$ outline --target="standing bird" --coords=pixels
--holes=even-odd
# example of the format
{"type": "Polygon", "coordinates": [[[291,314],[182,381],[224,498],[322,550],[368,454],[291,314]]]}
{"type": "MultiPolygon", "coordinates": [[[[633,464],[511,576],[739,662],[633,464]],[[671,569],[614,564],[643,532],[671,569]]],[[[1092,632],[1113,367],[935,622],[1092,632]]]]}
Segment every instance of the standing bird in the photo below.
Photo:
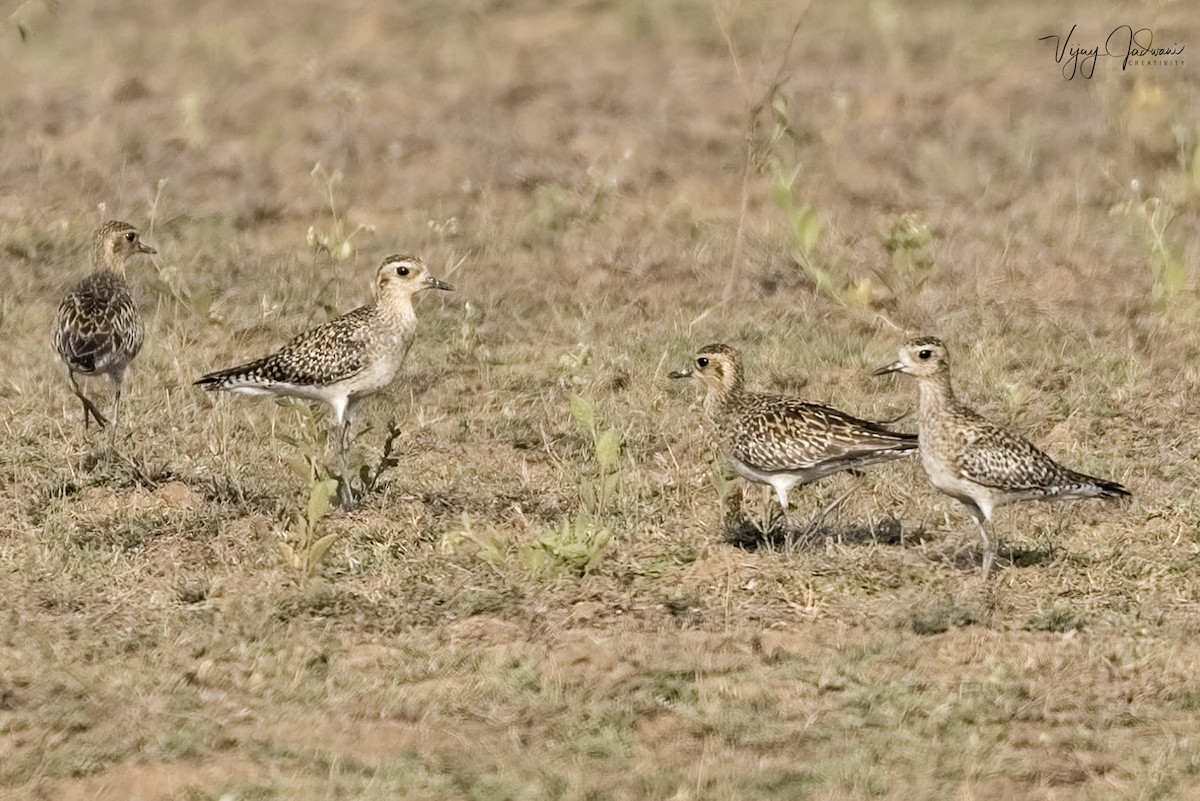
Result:
{"type": "Polygon", "coordinates": [[[417,322],[412,297],[424,289],[454,290],[451,285],[430,275],[422,260],[412,256],[391,255],[386,258],[377,270],[374,301],[296,336],[277,352],[246,364],[207,374],[194,383],[208,390],[225,390],[253,395],[287,396],[320,401],[331,406],[341,468],[345,468],[352,415],[359,401],[388,387],[403,364],[414,337],[417,322]]]}
{"type": "Polygon", "coordinates": [[[138,231],[129,223],[109,220],[97,228],[93,235],[91,255],[94,272],[74,286],[59,304],[53,330],[53,346],[67,366],[73,391],[83,405],[85,430],[93,418],[101,428],[108,422],[96,406],[83,392],[76,375],[106,375],[114,386],[113,418],[118,411],[125,372],[143,344],[144,328],[142,317],[131,295],[125,276],[125,265],[129,257],[138,254],[156,254],[155,249],[141,241],[138,231]]]}
{"type": "Polygon", "coordinates": [[[704,410],[723,452],[736,473],[747,480],[773,487],[786,516],[789,490],[840,471],[864,467],[897,458],[917,448],[917,436],[892,431],[877,423],[859,419],[835,409],[780,395],[753,393],[744,390],[740,353],[734,348],[721,343],[702,347],[689,367],[670,373],[671,378],[697,377],[705,388],[704,410]]]}
{"type": "Polygon", "coordinates": [[[900,348],[898,361],[874,371],[876,376],[898,371],[917,377],[919,390],[919,449],[925,471],[936,488],[964,504],[978,526],[984,549],[982,571],[986,581],[994,559],[993,510],[1000,506],[1030,500],[1065,500],[1130,496],[1129,492],[1119,483],[1093,477],[1064,468],[1024,439],[990,422],[959,402],[953,394],[946,346],[934,337],[911,338],[900,348]]]}

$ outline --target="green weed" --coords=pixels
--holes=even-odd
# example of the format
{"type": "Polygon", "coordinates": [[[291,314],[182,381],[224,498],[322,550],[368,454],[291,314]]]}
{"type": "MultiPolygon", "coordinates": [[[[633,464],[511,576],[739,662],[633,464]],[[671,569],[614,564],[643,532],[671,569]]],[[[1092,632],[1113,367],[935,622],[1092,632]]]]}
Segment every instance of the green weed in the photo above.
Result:
{"type": "Polygon", "coordinates": [[[472,516],[465,511],[460,514],[460,524],[458,528],[443,535],[441,551],[446,552],[455,552],[466,542],[475,547],[475,557],[498,572],[507,565],[511,549],[507,541],[493,530],[482,530],[476,526],[472,516]]]}
{"type": "Polygon", "coordinates": [[[335,473],[325,461],[330,433],[323,421],[324,415],[317,409],[307,404],[297,404],[293,406],[299,435],[295,437],[275,431],[272,438],[291,447],[295,453],[283,457],[284,462],[294,474],[307,484],[335,477],[335,473]]]}
{"type": "Polygon", "coordinates": [[[1055,607],[1047,610],[1040,611],[1032,616],[1028,623],[1028,628],[1033,631],[1064,632],[1083,630],[1087,623],[1085,615],[1072,609],[1064,607],[1055,607]]]}
{"type": "Polygon", "coordinates": [[[584,474],[580,476],[579,493],[585,514],[598,519],[611,512],[610,506],[619,488],[620,470],[621,437],[617,430],[597,427],[594,406],[588,400],[576,394],[570,401],[571,414],[577,425],[590,439],[595,470],[593,475],[584,474]]]}
{"type": "Polygon", "coordinates": [[[803,200],[798,183],[802,169],[799,165],[787,171],[777,164],[773,164],[771,169],[770,194],[772,202],[784,215],[787,221],[791,244],[789,255],[819,291],[835,299],[841,299],[843,287],[832,271],[818,264],[815,258],[815,251],[822,233],[822,222],[819,212],[813,204],[803,200]]]}
{"type": "Polygon", "coordinates": [[[382,450],[379,460],[373,463],[366,461],[359,463],[356,470],[352,470],[346,479],[350,496],[360,501],[380,488],[380,480],[384,473],[398,465],[399,459],[395,452],[396,443],[403,431],[393,420],[389,423],[382,450]]]}
{"type": "Polygon", "coordinates": [[[1180,247],[1172,235],[1171,229],[1177,218],[1177,209],[1175,205],[1158,197],[1152,197],[1140,201],[1130,200],[1113,207],[1111,213],[1131,219],[1140,238],[1145,252],[1151,280],[1150,298],[1153,310],[1161,313],[1177,302],[1188,284],[1189,272],[1180,247]]]}
{"type": "Polygon", "coordinates": [[[400,463],[396,451],[396,443],[404,431],[393,421],[389,423],[379,459],[373,463],[362,458],[348,465],[344,475],[325,461],[331,431],[323,420],[324,415],[319,409],[304,404],[295,406],[300,435],[295,438],[275,431],[274,438],[294,449],[294,453],[283,457],[284,462],[294,474],[307,484],[329,479],[338,483],[338,496],[340,505],[347,506],[359,502],[380,488],[383,475],[400,463]]]}
{"type": "Polygon", "coordinates": [[[879,234],[881,245],[890,258],[890,271],[877,273],[894,295],[918,289],[933,275],[935,268],[933,252],[933,236],[928,226],[918,214],[909,212],[898,215],[881,227],[879,234]]]}
{"type": "Polygon", "coordinates": [[[621,438],[618,431],[598,426],[592,402],[576,394],[570,401],[571,415],[576,424],[589,439],[593,464],[592,470],[582,469],[578,478],[578,490],[581,508],[576,515],[566,518],[539,538],[533,546],[522,550],[521,561],[532,573],[543,573],[564,570],[578,576],[586,575],[598,567],[613,536],[611,527],[604,521],[615,516],[613,504],[619,489],[621,474],[620,468],[621,438]]]}
{"type": "Polygon", "coordinates": [[[338,491],[337,479],[322,479],[311,484],[305,509],[296,515],[292,527],[284,533],[278,545],[280,554],[286,566],[295,572],[298,584],[304,584],[312,577],[337,538],[337,534],[321,534],[321,523],[328,512],[338,491]]]}
{"type": "Polygon", "coordinates": [[[531,547],[523,549],[521,553],[522,563],[534,574],[556,573],[560,570],[565,570],[576,576],[583,576],[595,571],[602,562],[605,551],[612,540],[612,529],[597,523],[589,516],[581,515],[574,518],[564,519],[558,526],[545,534],[531,547]]]}

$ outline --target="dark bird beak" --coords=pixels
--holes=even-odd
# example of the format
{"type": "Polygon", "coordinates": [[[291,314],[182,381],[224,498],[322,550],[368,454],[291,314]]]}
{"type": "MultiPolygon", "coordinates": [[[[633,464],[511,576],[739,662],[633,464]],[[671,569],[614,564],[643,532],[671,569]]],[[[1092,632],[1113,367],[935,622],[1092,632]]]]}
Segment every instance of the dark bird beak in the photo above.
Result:
{"type": "Polygon", "coordinates": [[[427,276],[424,280],[424,284],[429,288],[437,289],[445,291],[454,291],[454,286],[446,282],[432,276],[427,276]]]}
{"type": "Polygon", "coordinates": [[[873,371],[872,375],[877,376],[885,375],[891,373],[901,371],[903,367],[902,362],[896,361],[888,365],[879,368],[873,371]]]}
{"type": "Polygon", "coordinates": [[[669,378],[674,379],[688,378],[693,376],[693,371],[689,368],[684,368],[682,369],[672,371],[668,374],[669,378]]]}
{"type": "Polygon", "coordinates": [[[151,254],[156,254],[157,252],[154,248],[143,242],[139,240],[137,246],[136,251],[140,253],[151,254]]]}

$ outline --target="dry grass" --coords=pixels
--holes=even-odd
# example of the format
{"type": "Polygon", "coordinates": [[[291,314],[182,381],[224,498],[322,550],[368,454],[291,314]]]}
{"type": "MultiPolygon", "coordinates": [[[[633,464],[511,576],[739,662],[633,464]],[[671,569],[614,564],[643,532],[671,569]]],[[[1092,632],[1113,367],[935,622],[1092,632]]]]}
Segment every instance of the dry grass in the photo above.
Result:
{"type": "Polygon", "coordinates": [[[742,212],[748,105],[767,87],[795,22],[769,1],[720,11],[743,70],[739,85],[712,8],[680,3],[289,3],[283,13],[244,3],[154,3],[23,5],[28,40],[0,31],[0,250],[3,419],[0,494],[0,799],[329,799],[1185,799],[1199,795],[1200,538],[1196,275],[1169,302],[1152,301],[1153,252],[1136,217],[1109,215],[1138,185],[1177,210],[1170,245],[1185,265],[1197,264],[1199,96],[1195,65],[1124,72],[1103,63],[1092,81],[1064,82],[1041,35],[1080,23],[1087,39],[1128,21],[1200,47],[1200,25],[1184,4],[1114,9],[1111,20],[1089,7],[813,4],[806,12],[779,88],[791,129],[760,117],[742,212]],[[1015,426],[1070,465],[1127,483],[1132,503],[1015,508],[999,517],[1005,563],[990,588],[979,585],[975,537],[960,507],[930,490],[915,461],[828,480],[796,495],[802,516],[856,486],[821,538],[731,546],[714,485],[694,392],[665,378],[696,346],[719,339],[744,348],[752,382],[883,418],[914,407],[913,387],[868,376],[893,355],[905,329],[939,334],[951,344],[960,393],[987,415],[1015,426]],[[418,252],[460,291],[421,302],[422,330],[402,380],[364,410],[358,458],[373,465],[394,419],[398,463],[357,511],[331,513],[322,530],[342,535],[310,582],[283,560],[278,547],[310,490],[290,466],[322,424],[299,407],[206,396],[189,385],[201,372],[259,352],[364,299],[376,260],[392,251],[418,252]],[[132,268],[149,331],[126,392],[125,431],[82,439],[78,409],[47,339],[57,297],[83,273],[84,242],[103,212],[139,224],[160,255],[132,268]],[[795,191],[823,221],[814,259],[839,277],[846,302],[819,291],[791,259],[788,220],[771,202],[769,159],[800,171],[795,191]],[[919,214],[933,234],[934,271],[922,285],[890,274],[882,234],[903,213],[919,214]],[[597,477],[593,439],[570,413],[577,395],[623,440],[614,498],[586,514],[597,477]],[[343,238],[362,224],[342,262],[310,249],[306,233],[343,238]],[[739,227],[741,263],[729,278],[739,227]]]}

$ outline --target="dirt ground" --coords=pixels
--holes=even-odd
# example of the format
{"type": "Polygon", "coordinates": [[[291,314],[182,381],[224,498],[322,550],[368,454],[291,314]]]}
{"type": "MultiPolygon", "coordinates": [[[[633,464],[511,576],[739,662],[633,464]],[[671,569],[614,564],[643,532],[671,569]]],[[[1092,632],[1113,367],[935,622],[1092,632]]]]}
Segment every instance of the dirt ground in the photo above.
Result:
{"type": "Polygon", "coordinates": [[[617,0],[283,3],[32,0],[4,11],[0,51],[0,405],[0,799],[412,799],[482,801],[716,801],[720,799],[1188,799],[1200,797],[1200,506],[1197,499],[1200,381],[1200,17],[1188,3],[704,2],[617,0]],[[999,569],[985,586],[973,527],[960,505],[931,489],[915,459],[827,479],[793,493],[792,533],[760,532],[760,491],[724,480],[704,430],[697,386],[666,377],[709,341],[741,347],[749,383],[885,420],[912,412],[915,386],[869,375],[916,332],[948,342],[960,396],[1072,467],[1125,483],[1133,499],[1001,510],[999,569]],[[314,521],[335,543],[321,559],[301,534],[313,487],[305,462],[327,463],[324,413],[297,403],[207,395],[191,385],[201,373],[267,352],[300,330],[367,301],[376,264],[393,252],[417,253],[457,290],[420,300],[421,332],[399,380],[362,409],[352,458],[365,469],[362,505],[314,521]],[[128,270],[148,327],[116,429],[87,432],[48,335],[58,299],[85,273],[89,232],[104,218],[128,219],[159,252],[128,270]],[[1093,74],[1066,80],[1051,40],[1076,26],[1070,45],[1089,48],[1125,24],[1185,49],[1157,65],[1097,57],[1093,74]],[[616,431],[620,454],[606,462],[600,441],[616,431]],[[818,527],[799,528],[850,489],[818,527]]]}

